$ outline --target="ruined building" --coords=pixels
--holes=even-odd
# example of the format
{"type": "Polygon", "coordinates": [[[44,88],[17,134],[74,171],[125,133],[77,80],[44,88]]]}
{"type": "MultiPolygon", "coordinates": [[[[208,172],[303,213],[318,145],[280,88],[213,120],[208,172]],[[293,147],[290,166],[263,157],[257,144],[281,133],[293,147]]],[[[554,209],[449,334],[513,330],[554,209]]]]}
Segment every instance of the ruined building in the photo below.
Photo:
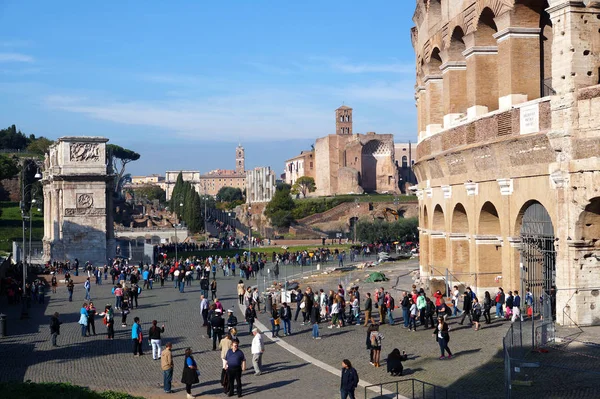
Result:
{"type": "Polygon", "coordinates": [[[300,176],[307,176],[314,177],[316,185],[315,196],[327,196],[339,194],[360,193],[366,192],[389,193],[398,192],[398,172],[395,160],[395,148],[392,134],[378,134],[371,132],[364,134],[353,134],[352,108],[344,105],[335,111],[336,123],[336,133],[317,139],[313,151],[304,151],[298,156],[286,161],[286,182],[293,184],[300,176]]]}
{"type": "Polygon", "coordinates": [[[420,209],[421,270],[425,275],[442,276],[448,268],[452,281],[471,285],[482,298],[484,290],[495,293],[499,285],[508,290],[531,288],[536,298],[556,285],[556,314],[558,324],[598,324],[600,317],[600,196],[596,188],[600,186],[600,1],[548,0],[417,0],[412,40],[416,55],[416,96],[419,132],[415,170],[419,183],[416,188],[420,209]]]}

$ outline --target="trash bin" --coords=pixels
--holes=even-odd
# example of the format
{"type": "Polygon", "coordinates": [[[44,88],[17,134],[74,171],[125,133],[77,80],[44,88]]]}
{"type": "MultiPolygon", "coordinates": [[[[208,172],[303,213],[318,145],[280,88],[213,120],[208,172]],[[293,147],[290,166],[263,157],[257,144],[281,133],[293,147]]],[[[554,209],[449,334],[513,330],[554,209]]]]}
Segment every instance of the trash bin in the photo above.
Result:
{"type": "Polygon", "coordinates": [[[265,309],[266,313],[270,315],[272,312],[272,305],[273,307],[272,299],[272,295],[273,294],[269,293],[264,296],[265,302],[265,309]]]}
{"type": "Polygon", "coordinates": [[[0,337],[6,337],[7,335],[7,327],[6,323],[7,319],[5,314],[0,314],[0,337]]]}

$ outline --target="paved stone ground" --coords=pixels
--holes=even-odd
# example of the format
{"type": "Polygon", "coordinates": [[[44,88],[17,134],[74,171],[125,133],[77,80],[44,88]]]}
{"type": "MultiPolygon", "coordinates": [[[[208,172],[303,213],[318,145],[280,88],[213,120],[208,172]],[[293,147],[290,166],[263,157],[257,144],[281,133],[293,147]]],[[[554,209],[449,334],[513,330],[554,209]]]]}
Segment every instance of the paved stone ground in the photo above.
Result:
{"type": "MultiPolygon", "coordinates": [[[[174,384],[177,395],[163,395],[160,385],[162,378],[159,362],[151,359],[151,348],[146,344],[144,357],[134,358],[131,353],[130,328],[123,329],[117,323],[115,341],[105,340],[105,326],[97,319],[97,337],[81,338],[78,323],[78,311],[84,296],[82,286],[78,285],[75,290],[75,302],[68,303],[66,288],[60,287],[58,293],[49,295],[50,301],[45,305],[33,305],[30,320],[18,321],[19,309],[0,302],[0,309],[9,316],[9,337],[0,340],[0,380],[66,381],[100,390],[110,389],[129,392],[150,398],[185,397],[182,384],[174,384]],[[49,316],[56,311],[60,312],[63,323],[58,348],[52,349],[49,340],[49,316]]],[[[285,338],[285,342],[338,371],[342,358],[351,358],[363,381],[378,383],[398,381],[405,378],[416,378],[463,393],[469,397],[499,398],[504,396],[502,339],[507,329],[507,323],[496,320],[479,331],[458,325],[456,319],[450,319],[451,348],[456,356],[453,360],[438,361],[439,349],[430,331],[409,332],[400,326],[381,326],[383,335],[382,367],[377,369],[369,365],[367,352],[365,348],[366,330],[363,326],[349,326],[339,329],[328,329],[325,324],[321,324],[322,341],[311,340],[311,327],[292,322],[293,335],[285,338]],[[408,353],[404,378],[394,378],[386,374],[384,358],[395,347],[408,353]]],[[[193,348],[201,371],[201,383],[194,388],[194,393],[207,397],[222,397],[219,382],[221,363],[218,352],[211,352],[211,342],[204,335],[199,312],[199,287],[197,282],[182,295],[168,281],[164,287],[144,291],[140,297],[140,308],[133,310],[129,317],[129,327],[134,316],[140,317],[145,331],[153,318],[166,325],[165,339],[174,342],[175,368],[174,382],[178,382],[182,372],[183,350],[189,346],[193,348]]],[[[265,365],[268,372],[257,378],[250,367],[243,377],[245,397],[280,398],[287,393],[296,393],[317,398],[338,398],[339,374],[333,374],[296,356],[266,338],[265,365]]],[[[546,396],[551,397],[600,397],[593,383],[598,375],[586,374],[575,380],[563,369],[553,367],[552,371],[533,370],[534,387],[517,387],[518,397],[546,396]],[[576,381],[578,391],[574,391],[570,382],[576,381]]],[[[384,264],[375,269],[315,277],[299,276],[300,285],[328,290],[364,277],[372,270],[383,270],[390,279],[387,283],[360,284],[362,295],[382,285],[387,289],[406,290],[412,283],[410,272],[416,268],[415,260],[396,264],[384,264]]],[[[600,355],[594,345],[571,343],[567,348],[553,347],[548,354],[535,354],[554,364],[575,365],[591,366],[590,371],[598,370],[600,355]]],[[[224,278],[218,275],[219,291],[225,307],[238,309],[235,286],[240,277],[224,278]]],[[[110,283],[100,287],[92,286],[92,293],[97,309],[113,300],[110,283]]],[[[585,342],[598,342],[599,329],[591,329],[576,339],[585,342]]],[[[242,325],[240,338],[244,352],[249,357],[250,338],[242,325]]],[[[291,275],[298,273],[301,268],[288,266],[280,274],[291,275]]],[[[270,324],[267,315],[259,314],[259,320],[266,325],[270,324]]],[[[396,387],[392,384],[384,388],[394,391],[396,387]]],[[[362,389],[356,397],[364,397],[362,389]]],[[[398,320],[402,315],[397,311],[395,315],[398,320]]],[[[244,320],[238,310],[238,320],[244,320]]],[[[368,392],[369,399],[377,396],[368,392]]],[[[405,387],[400,392],[407,394],[405,387]]],[[[558,334],[566,336],[568,331],[558,334]]]]}
{"type": "MultiPolygon", "coordinates": [[[[80,337],[80,329],[77,323],[79,310],[85,296],[80,285],[75,288],[74,302],[68,302],[66,288],[60,287],[57,294],[51,294],[48,305],[32,305],[30,320],[18,321],[19,309],[0,303],[0,309],[9,316],[9,337],[0,340],[0,352],[3,360],[0,364],[0,380],[30,380],[36,382],[65,381],[99,390],[111,389],[128,392],[152,398],[185,396],[184,385],[179,383],[183,366],[183,351],[188,346],[193,348],[201,373],[201,383],[193,389],[193,393],[218,397],[222,397],[219,381],[221,366],[219,352],[212,352],[212,342],[205,337],[205,328],[200,327],[202,320],[199,311],[199,287],[197,282],[182,295],[168,283],[162,289],[155,286],[154,290],[145,290],[140,297],[140,308],[133,310],[128,318],[129,328],[121,328],[117,322],[114,342],[106,340],[106,329],[99,318],[96,319],[97,336],[86,338],[80,337]],[[163,342],[170,341],[174,344],[175,371],[174,376],[176,395],[161,395],[162,374],[159,361],[153,361],[149,344],[144,344],[145,355],[140,358],[134,358],[131,351],[130,328],[134,316],[139,316],[146,334],[153,318],[166,325],[163,342]],[[58,341],[60,347],[52,349],[49,337],[49,316],[56,311],[60,312],[63,323],[58,341]]],[[[282,391],[306,391],[317,397],[330,398],[339,396],[339,377],[327,374],[289,353],[276,345],[268,343],[264,357],[266,371],[261,377],[255,377],[249,360],[247,370],[243,378],[245,397],[279,398],[282,391]],[[306,381],[321,381],[312,385],[306,389],[306,381]]],[[[232,308],[237,300],[235,296],[235,285],[239,278],[218,278],[223,305],[232,308]]],[[[92,286],[92,296],[98,309],[113,301],[110,283],[100,287],[92,286]]],[[[250,360],[251,337],[244,333],[240,337],[243,351],[250,360]]]]}

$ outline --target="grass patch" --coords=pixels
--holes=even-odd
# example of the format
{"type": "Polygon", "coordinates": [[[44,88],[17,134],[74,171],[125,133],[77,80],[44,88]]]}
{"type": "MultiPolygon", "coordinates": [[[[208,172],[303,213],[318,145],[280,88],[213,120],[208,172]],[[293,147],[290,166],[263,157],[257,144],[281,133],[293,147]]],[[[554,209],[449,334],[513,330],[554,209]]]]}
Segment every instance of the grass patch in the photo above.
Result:
{"type": "Polygon", "coordinates": [[[30,399],[28,398],[43,399],[145,399],[142,397],[129,395],[129,394],[112,391],[97,392],[84,387],[77,386],[67,383],[60,383],[0,382],[0,392],[2,392],[2,397],[9,398],[30,399]]]}
{"type": "MultiPolygon", "coordinates": [[[[12,242],[17,241],[21,242],[23,237],[22,234],[22,223],[21,212],[18,202],[0,202],[0,251],[12,252],[12,242]]],[[[32,230],[32,240],[40,241],[43,237],[43,216],[35,207],[33,211],[32,230]]],[[[30,239],[28,230],[26,232],[26,240],[30,239]]],[[[29,229],[29,224],[27,221],[26,228],[29,229]]]]}
{"type": "MultiPolygon", "coordinates": [[[[202,251],[179,252],[178,255],[183,258],[192,257],[205,258],[209,256],[217,257],[220,256],[224,258],[227,256],[232,257],[238,254],[242,256],[243,252],[248,250],[248,247],[236,249],[202,251]]],[[[273,252],[281,254],[287,251],[279,246],[272,246],[270,247],[252,247],[252,253],[260,253],[265,254],[269,259],[273,252]]],[[[320,247],[320,245],[301,245],[299,246],[289,246],[287,250],[289,252],[303,251],[306,250],[310,252],[320,247]]],[[[348,250],[352,244],[335,244],[333,245],[326,245],[326,248],[330,249],[332,252],[336,249],[341,250],[348,250]]],[[[168,251],[167,254],[170,258],[175,256],[174,251],[168,251]]],[[[277,242],[277,239],[272,241],[277,242]]]]}

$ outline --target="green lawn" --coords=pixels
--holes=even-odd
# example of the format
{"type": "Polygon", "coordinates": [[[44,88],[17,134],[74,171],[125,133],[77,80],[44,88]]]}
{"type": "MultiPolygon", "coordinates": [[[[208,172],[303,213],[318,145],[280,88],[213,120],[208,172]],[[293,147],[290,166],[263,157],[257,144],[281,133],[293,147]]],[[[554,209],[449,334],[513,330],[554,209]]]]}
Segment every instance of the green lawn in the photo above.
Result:
{"type": "MultiPolygon", "coordinates": [[[[12,252],[12,241],[22,241],[22,222],[21,213],[18,202],[0,202],[0,251],[8,252],[12,252]]],[[[43,237],[43,215],[34,208],[33,213],[33,221],[32,240],[40,241],[43,237]]],[[[26,235],[26,239],[28,240],[29,235],[27,230],[26,235]]],[[[26,228],[29,228],[28,222],[27,224],[26,228]]]]}
{"type": "MultiPolygon", "coordinates": [[[[213,256],[232,257],[236,254],[240,254],[242,257],[243,252],[248,250],[248,247],[237,249],[232,249],[216,251],[197,251],[178,253],[185,258],[190,257],[206,258],[210,255],[213,256]]],[[[265,254],[270,258],[273,252],[280,254],[286,252],[279,244],[278,246],[264,247],[253,247],[252,252],[261,253],[265,254]]],[[[291,252],[307,250],[309,251],[317,249],[321,245],[301,245],[299,246],[292,246],[288,247],[287,251],[291,252]]],[[[339,249],[340,251],[350,249],[351,244],[340,244],[329,245],[330,239],[326,247],[332,250],[339,249]]],[[[167,253],[169,257],[175,257],[174,251],[167,253]]],[[[272,241],[277,242],[277,239],[272,241]]]]}
{"type": "Polygon", "coordinates": [[[5,398],[34,399],[144,399],[143,397],[135,396],[123,393],[111,391],[96,392],[84,387],[75,386],[68,383],[58,383],[2,382],[0,385],[1,396],[5,398]]]}

